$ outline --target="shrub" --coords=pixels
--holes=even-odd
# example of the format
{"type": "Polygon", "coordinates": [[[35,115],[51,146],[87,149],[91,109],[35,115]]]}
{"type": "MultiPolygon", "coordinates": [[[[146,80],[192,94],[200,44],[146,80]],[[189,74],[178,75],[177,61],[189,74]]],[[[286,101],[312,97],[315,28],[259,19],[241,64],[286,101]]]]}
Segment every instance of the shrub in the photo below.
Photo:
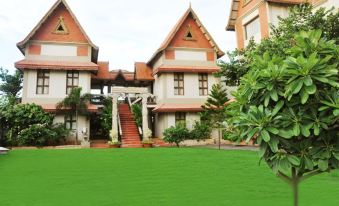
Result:
{"type": "Polygon", "coordinates": [[[211,130],[212,132],[212,127],[208,124],[204,122],[196,121],[195,122],[193,126],[193,130],[189,133],[191,133],[191,138],[198,141],[208,139],[210,138],[211,130]]]}
{"type": "Polygon", "coordinates": [[[171,143],[175,143],[178,148],[180,143],[180,142],[185,141],[183,140],[189,139],[190,133],[185,124],[181,123],[179,123],[174,126],[170,126],[172,127],[166,129],[163,134],[164,136],[164,141],[171,143]]]}
{"type": "Polygon", "coordinates": [[[35,124],[26,128],[19,132],[18,137],[17,135],[18,144],[21,146],[36,146],[40,147],[48,145],[55,145],[59,144],[62,140],[65,140],[65,137],[69,134],[69,130],[66,130],[62,124],[58,124],[50,126],[45,124],[35,124]]]}
{"type": "Polygon", "coordinates": [[[132,112],[134,116],[136,123],[138,127],[142,127],[142,109],[140,105],[138,104],[133,104],[131,107],[132,112]]]}

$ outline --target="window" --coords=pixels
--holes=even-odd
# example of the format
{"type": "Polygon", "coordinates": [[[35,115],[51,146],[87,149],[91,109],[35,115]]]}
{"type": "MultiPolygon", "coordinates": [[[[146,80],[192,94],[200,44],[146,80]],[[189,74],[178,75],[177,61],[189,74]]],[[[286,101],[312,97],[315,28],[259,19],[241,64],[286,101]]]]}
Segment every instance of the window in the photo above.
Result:
{"type": "Polygon", "coordinates": [[[49,92],[49,82],[50,72],[47,70],[38,70],[37,73],[37,83],[36,94],[48,94],[49,92]]]}
{"type": "Polygon", "coordinates": [[[253,37],[255,41],[261,40],[260,39],[260,25],[259,16],[256,17],[244,25],[245,29],[245,40],[249,40],[253,37]]]}
{"type": "Polygon", "coordinates": [[[73,88],[74,88],[78,87],[79,79],[79,71],[67,71],[66,88],[66,94],[69,94],[73,88]]]}
{"type": "Polygon", "coordinates": [[[200,96],[204,96],[208,95],[208,74],[201,73],[200,75],[199,73],[199,94],[200,96]]]}
{"type": "Polygon", "coordinates": [[[186,123],[186,113],[182,112],[176,112],[175,115],[175,124],[182,123],[186,123]]]}
{"type": "Polygon", "coordinates": [[[184,73],[174,73],[174,94],[177,95],[184,95],[184,73]]]}
{"type": "Polygon", "coordinates": [[[66,129],[68,129],[72,130],[76,129],[76,120],[75,115],[71,115],[70,113],[70,115],[66,115],[65,118],[65,125],[66,129]]]}

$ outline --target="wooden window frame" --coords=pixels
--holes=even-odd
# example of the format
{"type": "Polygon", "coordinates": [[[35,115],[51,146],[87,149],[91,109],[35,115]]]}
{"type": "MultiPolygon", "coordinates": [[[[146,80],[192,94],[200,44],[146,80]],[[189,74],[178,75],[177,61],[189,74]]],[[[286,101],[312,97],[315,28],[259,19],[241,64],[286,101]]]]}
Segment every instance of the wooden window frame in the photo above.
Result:
{"type": "Polygon", "coordinates": [[[69,94],[72,90],[73,89],[78,87],[79,85],[79,71],[75,71],[73,70],[71,71],[67,71],[66,76],[66,94],[69,94]],[[74,84],[74,80],[77,79],[77,85],[74,84]],[[71,84],[69,84],[69,80],[71,80],[71,84]],[[77,76],[74,75],[77,74],[77,76]]]}
{"type": "Polygon", "coordinates": [[[183,96],[184,94],[184,73],[174,73],[174,95],[183,96]],[[182,81],[182,86],[180,86],[180,84],[182,81]],[[177,83],[178,86],[176,86],[176,81],[177,83]]]}
{"type": "Polygon", "coordinates": [[[76,119],[75,115],[71,114],[67,114],[66,116],[65,114],[64,120],[65,124],[65,128],[70,130],[74,130],[77,128],[73,128],[73,123],[77,124],[76,123],[76,119]],[[67,126],[69,123],[69,128],[67,128],[67,126]]]}
{"type": "Polygon", "coordinates": [[[184,112],[175,112],[175,124],[177,124],[181,122],[186,123],[186,113],[184,112]]]}
{"type": "Polygon", "coordinates": [[[199,78],[198,76],[199,82],[199,96],[207,96],[208,94],[208,74],[206,73],[200,73],[198,74],[199,78]],[[206,86],[204,86],[204,83],[206,83],[206,86]]]}
{"type": "Polygon", "coordinates": [[[49,94],[50,71],[48,70],[38,70],[37,73],[37,79],[36,90],[36,94],[45,95],[45,94],[49,94]],[[39,81],[41,79],[42,79],[42,83],[40,86],[39,81]],[[41,90],[41,93],[39,93],[39,88],[43,88],[41,90]],[[48,79],[48,84],[46,80],[48,79]]]}

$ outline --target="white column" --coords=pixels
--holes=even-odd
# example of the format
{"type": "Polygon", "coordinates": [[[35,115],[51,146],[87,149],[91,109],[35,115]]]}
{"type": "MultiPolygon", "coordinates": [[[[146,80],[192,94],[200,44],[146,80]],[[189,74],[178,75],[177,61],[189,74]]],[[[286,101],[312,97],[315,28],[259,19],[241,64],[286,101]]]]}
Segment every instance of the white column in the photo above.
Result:
{"type": "MultiPolygon", "coordinates": [[[[118,132],[118,124],[117,120],[118,112],[117,106],[118,94],[113,94],[112,97],[112,130],[113,132],[118,134],[119,130],[118,132]]],[[[118,141],[116,140],[111,140],[114,141],[118,141]]]]}
{"type": "Polygon", "coordinates": [[[147,98],[150,96],[147,94],[142,94],[142,123],[143,137],[143,141],[146,141],[150,139],[144,134],[148,133],[146,132],[149,128],[148,127],[148,117],[147,102],[147,98]]]}

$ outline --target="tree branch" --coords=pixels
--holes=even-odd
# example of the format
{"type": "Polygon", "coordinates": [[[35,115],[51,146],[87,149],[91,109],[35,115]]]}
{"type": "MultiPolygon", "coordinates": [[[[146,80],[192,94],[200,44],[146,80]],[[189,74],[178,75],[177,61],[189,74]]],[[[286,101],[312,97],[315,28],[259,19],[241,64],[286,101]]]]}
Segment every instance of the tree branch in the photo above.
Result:
{"type": "Polygon", "coordinates": [[[292,178],[291,178],[279,171],[278,170],[277,176],[284,181],[290,185],[292,184],[292,178]]]}
{"type": "Polygon", "coordinates": [[[300,177],[300,181],[303,181],[311,177],[325,172],[329,172],[331,170],[328,170],[322,171],[318,169],[313,171],[312,171],[300,177]]]}

